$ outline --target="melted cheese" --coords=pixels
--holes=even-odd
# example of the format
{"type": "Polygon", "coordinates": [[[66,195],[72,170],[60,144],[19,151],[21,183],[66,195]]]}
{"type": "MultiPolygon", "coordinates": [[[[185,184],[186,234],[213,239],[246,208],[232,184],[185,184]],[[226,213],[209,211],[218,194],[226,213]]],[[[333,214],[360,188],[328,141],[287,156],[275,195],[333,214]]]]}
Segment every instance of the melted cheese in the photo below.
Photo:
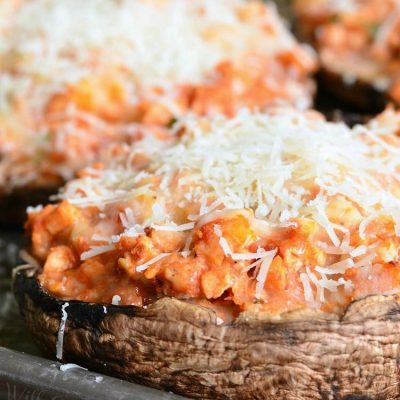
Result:
{"type": "MultiPolygon", "coordinates": [[[[83,2],[76,0],[59,1],[49,0],[37,0],[22,3],[11,20],[5,25],[4,39],[0,43],[0,62],[6,70],[0,77],[1,86],[8,89],[1,91],[0,109],[4,110],[7,103],[6,97],[13,93],[29,90],[32,82],[41,82],[30,95],[40,111],[48,96],[62,90],[63,85],[76,82],[86,76],[116,68],[125,71],[128,76],[132,104],[136,101],[141,88],[163,87],[172,89],[175,83],[201,83],[217,64],[228,59],[238,64],[245,54],[263,54],[268,55],[294,48],[297,44],[279,20],[273,7],[264,7],[256,21],[250,23],[241,15],[247,2],[243,0],[201,0],[193,2],[182,0],[134,0],[87,0],[83,2]]],[[[159,96],[155,90],[150,96],[159,96]]],[[[8,7],[2,6],[5,14],[8,7]]]]}

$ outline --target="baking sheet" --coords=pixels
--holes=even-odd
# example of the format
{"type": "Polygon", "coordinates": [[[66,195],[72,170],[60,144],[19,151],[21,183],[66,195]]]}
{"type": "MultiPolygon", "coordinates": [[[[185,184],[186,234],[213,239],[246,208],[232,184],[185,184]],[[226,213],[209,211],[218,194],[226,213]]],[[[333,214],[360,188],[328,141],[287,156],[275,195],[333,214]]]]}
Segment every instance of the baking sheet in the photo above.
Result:
{"type": "MultiPolygon", "coordinates": [[[[87,400],[91,399],[102,400],[126,400],[130,399],[141,400],[178,400],[184,398],[171,393],[163,392],[150,388],[130,383],[79,368],[72,368],[65,370],[61,370],[62,364],[0,347],[0,359],[3,365],[0,369],[0,399],[15,400],[19,399],[42,400],[87,400]]],[[[66,364],[67,368],[73,366],[66,364]]]]}
{"type": "Polygon", "coordinates": [[[38,351],[32,341],[28,333],[25,328],[23,321],[19,313],[17,305],[13,295],[10,289],[11,283],[11,269],[19,263],[19,259],[18,254],[20,249],[24,242],[24,236],[22,232],[16,230],[12,231],[8,230],[0,229],[0,346],[37,355],[38,351]]]}

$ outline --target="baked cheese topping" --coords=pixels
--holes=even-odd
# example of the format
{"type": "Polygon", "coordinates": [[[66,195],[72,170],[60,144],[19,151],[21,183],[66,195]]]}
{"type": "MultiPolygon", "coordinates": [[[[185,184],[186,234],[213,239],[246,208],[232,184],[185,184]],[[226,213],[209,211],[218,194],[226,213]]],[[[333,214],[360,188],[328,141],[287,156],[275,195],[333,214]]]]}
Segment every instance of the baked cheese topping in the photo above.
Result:
{"type": "MultiPolygon", "coordinates": [[[[172,82],[202,83],[205,75],[221,62],[227,59],[239,64],[245,54],[276,54],[293,49],[297,44],[281,22],[272,6],[268,8],[257,2],[248,2],[241,0],[222,0],[217,2],[210,0],[187,1],[183,0],[144,0],[132,1],[100,0],[76,1],[33,0],[21,5],[4,35],[7,40],[2,41],[1,50],[2,57],[18,72],[52,83],[57,76],[57,84],[72,83],[95,71],[101,71],[112,66],[120,66],[132,73],[132,86],[170,86],[172,82]]],[[[6,1],[4,7],[9,7],[6,1]]]]}
{"type": "Polygon", "coordinates": [[[251,310],[277,313],[307,307],[336,312],[353,300],[370,293],[392,293],[400,288],[400,276],[397,271],[398,253],[400,242],[400,140],[396,135],[400,127],[400,116],[390,109],[366,126],[348,127],[341,123],[328,123],[316,112],[303,113],[292,109],[275,109],[266,114],[243,110],[235,117],[198,117],[190,114],[175,125],[174,130],[181,133],[181,140],[136,174],[126,163],[107,169],[88,169],[84,178],[70,182],[60,195],[61,204],[30,213],[29,225],[32,233],[33,254],[45,265],[40,280],[52,292],[65,298],[107,302],[116,294],[121,297],[121,304],[143,304],[150,298],[166,295],[230,304],[238,310],[251,310]],[[109,277],[102,288],[98,274],[109,277]]]}
{"type": "Polygon", "coordinates": [[[309,77],[316,65],[313,53],[298,44],[281,21],[274,7],[258,1],[234,0],[105,0],[39,0],[25,1],[6,1],[0,4],[0,89],[0,151],[2,159],[0,186],[21,186],[42,176],[69,177],[82,166],[75,154],[87,154],[87,166],[109,142],[132,140],[132,124],[138,123],[165,125],[189,108],[201,114],[220,112],[232,115],[240,107],[263,108],[277,102],[289,102],[303,108],[311,104],[313,85],[309,77]]]}
{"type": "Polygon", "coordinates": [[[299,29],[307,36],[312,37],[320,54],[322,63],[328,69],[343,76],[346,84],[353,84],[357,79],[372,85],[376,90],[388,93],[392,100],[400,103],[400,59],[399,55],[400,45],[399,35],[400,25],[400,3],[396,0],[352,0],[348,1],[314,0],[298,0],[295,5],[299,21],[299,29]]]}

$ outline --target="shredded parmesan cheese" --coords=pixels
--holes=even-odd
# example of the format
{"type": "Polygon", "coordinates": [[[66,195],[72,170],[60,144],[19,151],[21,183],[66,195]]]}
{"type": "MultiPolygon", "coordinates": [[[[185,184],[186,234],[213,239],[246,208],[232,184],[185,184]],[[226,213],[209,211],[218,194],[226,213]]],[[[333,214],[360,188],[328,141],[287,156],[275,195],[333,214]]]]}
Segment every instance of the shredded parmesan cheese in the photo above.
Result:
{"type": "Polygon", "coordinates": [[[359,228],[359,234],[361,238],[365,240],[366,236],[365,231],[368,226],[373,220],[377,218],[378,215],[374,213],[366,218],[360,223],[359,228]]]}
{"type": "MultiPolygon", "coordinates": [[[[209,120],[206,131],[201,126],[201,120],[188,115],[176,128],[187,130],[182,142],[168,150],[148,168],[153,175],[172,176],[181,170],[188,170],[193,175],[197,175],[207,185],[199,192],[192,191],[191,199],[200,201],[204,193],[211,192],[216,199],[212,206],[223,207],[227,210],[249,207],[256,211],[261,205],[267,211],[262,219],[274,224],[284,224],[298,216],[314,218],[325,228],[335,248],[340,248],[339,232],[345,233],[346,229],[329,221],[325,211],[330,197],[340,195],[350,199],[361,206],[367,215],[378,207],[385,213],[391,214],[398,201],[394,194],[380,183],[379,174],[393,175],[397,157],[392,158],[380,144],[366,144],[364,132],[341,124],[328,123],[319,118],[307,118],[304,114],[291,110],[283,110],[270,115],[254,114],[244,111],[231,120],[219,117],[209,120]],[[212,171],[204,171],[204,163],[213,166],[212,171]],[[313,198],[311,191],[319,187],[319,194],[313,198]],[[309,187],[301,184],[308,181],[315,182],[309,187]],[[347,174],[339,175],[337,170],[344,170],[347,174]]],[[[137,187],[129,170],[118,169],[101,171],[88,182],[85,178],[70,184],[61,196],[77,206],[99,205],[120,201],[129,196],[139,196],[153,191],[146,185],[137,187]]],[[[223,217],[224,209],[193,216],[199,227],[211,218],[223,217]]],[[[165,217],[165,212],[157,202],[153,209],[155,217],[161,219],[165,217]]],[[[360,224],[360,236],[372,216],[360,224]]],[[[184,222],[184,229],[191,227],[184,222]]],[[[123,224],[128,226],[128,221],[124,219],[123,224]]]]}
{"type": "Polygon", "coordinates": [[[29,214],[37,212],[42,210],[43,209],[43,205],[40,204],[34,207],[32,206],[28,206],[26,210],[27,214],[29,214]]]}
{"type": "Polygon", "coordinates": [[[274,257],[277,253],[277,249],[273,249],[275,250],[269,251],[267,256],[263,257],[263,261],[261,262],[259,271],[256,278],[257,283],[256,284],[256,295],[255,293],[256,298],[260,298],[263,289],[266,281],[269,269],[274,257]]]}
{"type": "Polygon", "coordinates": [[[310,280],[307,274],[305,273],[301,273],[300,275],[300,279],[302,283],[304,290],[304,295],[307,302],[310,306],[314,307],[315,301],[313,293],[313,291],[310,284],[310,280]]]}
{"type": "Polygon", "coordinates": [[[371,253],[373,254],[368,254],[366,255],[355,263],[354,262],[353,268],[357,268],[366,266],[371,265],[371,264],[373,260],[376,256],[376,253],[371,253]]]}
{"type": "Polygon", "coordinates": [[[56,347],[56,357],[58,360],[62,360],[63,356],[63,345],[65,328],[68,315],[66,309],[69,305],[69,304],[70,303],[66,302],[62,305],[61,310],[61,318],[59,327],[58,332],[56,347]]]}
{"type": "Polygon", "coordinates": [[[316,266],[315,270],[324,274],[330,275],[341,274],[343,273],[348,269],[354,266],[354,262],[352,259],[348,258],[348,259],[343,260],[323,268],[323,267],[316,266]]]}
{"type": "Polygon", "coordinates": [[[194,222],[189,222],[191,223],[188,223],[180,225],[171,225],[163,226],[152,224],[151,227],[158,231],[180,232],[191,230],[194,228],[195,224],[194,222]]]}
{"type": "Polygon", "coordinates": [[[118,295],[114,295],[112,298],[112,305],[119,305],[120,301],[121,301],[121,297],[118,295]]]}
{"type": "Polygon", "coordinates": [[[146,270],[149,266],[153,264],[170,255],[172,253],[162,253],[145,263],[136,267],[136,271],[138,272],[142,272],[146,270]]]}
{"type": "Polygon", "coordinates": [[[113,250],[115,249],[115,246],[113,245],[105,245],[103,246],[97,246],[93,247],[89,250],[81,254],[81,260],[83,261],[85,260],[96,256],[113,250]]]}
{"type": "Polygon", "coordinates": [[[263,7],[256,23],[250,24],[240,17],[240,11],[247,2],[240,0],[205,0],[190,2],[179,0],[170,0],[161,2],[145,0],[134,1],[130,0],[116,1],[87,0],[83,3],[76,0],[37,0],[20,6],[10,22],[7,40],[3,40],[0,49],[2,57],[13,52],[19,61],[17,67],[19,71],[48,80],[58,75],[55,86],[65,82],[70,83],[89,73],[92,68],[103,69],[110,64],[121,65],[133,74],[134,86],[148,85],[165,87],[169,82],[200,82],[208,71],[225,59],[240,61],[242,54],[259,52],[270,54],[292,48],[296,42],[279,21],[273,7],[263,7]],[[264,25],[271,26],[272,33],[267,35],[264,25]],[[113,48],[113,58],[109,57],[109,48],[113,48]]]}
{"type": "Polygon", "coordinates": [[[351,251],[350,254],[351,257],[357,257],[363,255],[367,252],[367,247],[365,245],[361,245],[351,251]]]}
{"type": "MultiPolygon", "coordinates": [[[[263,259],[270,256],[272,252],[270,251],[263,251],[263,249],[258,249],[257,253],[234,253],[232,252],[228,242],[222,235],[221,229],[219,225],[215,224],[214,227],[214,231],[219,237],[219,243],[224,252],[225,256],[230,256],[233,260],[238,261],[248,261],[256,259],[263,259]]],[[[276,254],[276,250],[275,251],[276,254]]]]}

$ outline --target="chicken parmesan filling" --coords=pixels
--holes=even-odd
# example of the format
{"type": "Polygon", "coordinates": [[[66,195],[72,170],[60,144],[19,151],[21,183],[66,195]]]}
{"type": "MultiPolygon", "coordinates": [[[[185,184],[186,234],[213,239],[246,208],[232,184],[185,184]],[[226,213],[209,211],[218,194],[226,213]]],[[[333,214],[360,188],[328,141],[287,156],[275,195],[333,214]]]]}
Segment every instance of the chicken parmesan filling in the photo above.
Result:
{"type": "Polygon", "coordinates": [[[75,172],[99,158],[102,150],[117,142],[133,142],[149,134],[147,130],[137,124],[165,126],[189,109],[201,114],[221,112],[232,115],[241,107],[263,108],[278,102],[288,102],[303,108],[310,106],[314,87],[310,77],[315,67],[315,56],[297,43],[280,19],[274,8],[259,1],[233,0],[104,0],[9,0],[0,3],[0,192],[29,185],[55,184],[72,178],[75,172]]]}
{"type": "Polygon", "coordinates": [[[306,37],[312,37],[320,54],[322,64],[330,70],[343,76],[345,83],[351,84],[358,80],[371,84],[378,91],[387,92],[392,100],[400,103],[400,3],[396,0],[341,0],[337,1],[325,0],[297,0],[296,9],[299,21],[299,29],[306,37]]]}
{"type": "Polygon", "coordinates": [[[234,314],[245,310],[275,314],[303,308],[311,308],[336,313],[353,300],[371,294],[387,294],[400,290],[399,256],[400,236],[400,140],[397,134],[400,127],[400,116],[390,109],[367,125],[350,128],[343,124],[327,122],[316,112],[305,113],[287,109],[275,109],[266,115],[243,110],[233,118],[187,116],[172,128],[182,139],[139,172],[133,172],[128,163],[116,165],[107,169],[88,169],[85,176],[66,185],[60,196],[60,203],[30,211],[28,225],[32,243],[32,254],[42,266],[39,278],[45,288],[60,298],[109,303],[118,295],[119,304],[144,305],[162,296],[171,296],[232,309],[234,314]]]}

